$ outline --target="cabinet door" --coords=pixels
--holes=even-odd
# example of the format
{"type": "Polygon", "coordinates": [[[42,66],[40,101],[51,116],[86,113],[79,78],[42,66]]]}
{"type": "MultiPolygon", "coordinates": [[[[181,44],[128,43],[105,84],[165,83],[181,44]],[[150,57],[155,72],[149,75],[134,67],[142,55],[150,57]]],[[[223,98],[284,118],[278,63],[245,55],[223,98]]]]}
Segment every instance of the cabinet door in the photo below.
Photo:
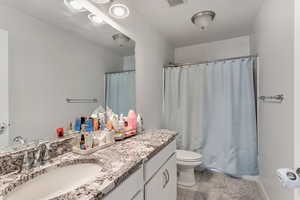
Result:
{"type": "Polygon", "coordinates": [[[143,198],[142,191],[139,191],[135,196],[134,194],[134,198],[133,196],[131,200],[143,200],[143,198]]]}
{"type": "Polygon", "coordinates": [[[104,196],[104,200],[143,200],[141,199],[142,195],[143,179],[143,171],[144,170],[140,169],[137,171],[129,177],[122,183],[118,186],[105,197],[104,196]]]}
{"type": "Polygon", "coordinates": [[[145,200],[176,200],[177,196],[177,185],[176,158],[175,153],[174,155],[169,158],[169,159],[159,170],[150,180],[146,185],[145,188],[145,200]]]}

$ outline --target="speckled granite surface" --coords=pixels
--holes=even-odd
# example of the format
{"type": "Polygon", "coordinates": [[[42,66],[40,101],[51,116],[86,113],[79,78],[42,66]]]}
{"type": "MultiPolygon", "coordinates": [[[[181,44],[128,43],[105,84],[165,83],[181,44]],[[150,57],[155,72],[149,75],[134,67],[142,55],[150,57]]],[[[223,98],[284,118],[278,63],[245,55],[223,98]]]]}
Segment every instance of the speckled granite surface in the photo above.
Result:
{"type": "MultiPolygon", "coordinates": [[[[0,176],[17,171],[18,169],[19,164],[23,162],[25,152],[33,152],[37,151],[36,146],[29,145],[28,147],[24,147],[16,151],[2,152],[0,152],[0,176]]],[[[50,144],[49,153],[49,155],[50,159],[51,159],[64,154],[68,152],[71,152],[72,148],[72,141],[76,134],[62,138],[59,138],[54,141],[45,142],[50,144]]]]}
{"type": "Polygon", "coordinates": [[[97,163],[102,167],[98,174],[95,174],[95,179],[92,181],[72,191],[52,199],[53,200],[70,200],[68,199],[77,200],[97,200],[102,198],[116,187],[131,174],[135,172],[141,165],[145,161],[149,159],[175,139],[176,133],[172,131],[164,130],[149,130],[142,134],[117,143],[105,149],[96,152],[88,156],[82,156],[69,152],[52,159],[45,165],[41,167],[28,170],[24,170],[20,173],[12,173],[0,177],[0,200],[1,200],[18,186],[23,184],[37,176],[46,173],[47,171],[56,167],[62,167],[79,163],[97,163]]]}
{"type": "Polygon", "coordinates": [[[177,191],[178,193],[177,200],[265,200],[262,194],[261,190],[256,182],[248,180],[242,179],[238,179],[227,176],[221,173],[213,172],[207,170],[200,172],[196,172],[196,183],[195,187],[187,188],[179,186],[177,191]]]}

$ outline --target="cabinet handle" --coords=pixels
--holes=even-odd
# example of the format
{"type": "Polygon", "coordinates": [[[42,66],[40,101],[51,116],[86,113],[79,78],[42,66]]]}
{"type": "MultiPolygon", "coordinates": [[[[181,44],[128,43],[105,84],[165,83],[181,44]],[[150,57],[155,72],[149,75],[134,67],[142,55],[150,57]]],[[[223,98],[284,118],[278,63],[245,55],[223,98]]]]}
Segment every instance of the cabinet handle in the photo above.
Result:
{"type": "Polygon", "coordinates": [[[168,184],[170,179],[170,175],[168,169],[164,170],[166,171],[167,177],[167,184],[168,184]]]}
{"type": "Polygon", "coordinates": [[[163,188],[165,188],[169,182],[170,178],[169,172],[167,169],[163,172],[164,180],[163,188]]]}
{"type": "Polygon", "coordinates": [[[163,173],[163,189],[166,187],[167,183],[167,176],[165,170],[163,173]]]}

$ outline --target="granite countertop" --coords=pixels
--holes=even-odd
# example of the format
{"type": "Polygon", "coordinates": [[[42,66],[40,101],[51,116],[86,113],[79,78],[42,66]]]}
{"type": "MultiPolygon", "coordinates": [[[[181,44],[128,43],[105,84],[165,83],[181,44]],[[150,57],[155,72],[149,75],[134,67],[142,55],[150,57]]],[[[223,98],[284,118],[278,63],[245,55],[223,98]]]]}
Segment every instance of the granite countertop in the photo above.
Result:
{"type": "Polygon", "coordinates": [[[0,200],[4,199],[5,195],[14,190],[18,186],[23,184],[37,176],[46,173],[47,171],[56,167],[62,167],[72,165],[79,163],[96,163],[100,165],[101,169],[98,174],[95,174],[95,179],[72,191],[50,200],[65,200],[69,199],[76,200],[98,200],[103,198],[107,194],[115,188],[129,176],[137,170],[143,163],[151,158],[162,149],[174,140],[176,136],[176,132],[165,130],[147,130],[143,134],[132,137],[120,142],[117,142],[111,146],[87,156],[78,155],[71,152],[64,154],[49,161],[46,165],[28,170],[22,170],[22,172],[17,174],[15,173],[8,174],[0,177],[0,200]]]}

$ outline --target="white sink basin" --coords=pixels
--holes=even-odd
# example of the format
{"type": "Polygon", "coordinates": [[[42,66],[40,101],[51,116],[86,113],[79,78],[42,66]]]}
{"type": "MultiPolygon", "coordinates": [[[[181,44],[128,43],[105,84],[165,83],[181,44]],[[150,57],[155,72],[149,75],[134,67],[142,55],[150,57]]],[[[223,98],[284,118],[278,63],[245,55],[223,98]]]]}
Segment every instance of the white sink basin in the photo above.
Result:
{"type": "Polygon", "coordinates": [[[10,200],[19,200],[23,199],[30,200],[44,200],[53,198],[73,190],[95,179],[100,172],[101,168],[98,164],[78,164],[59,168],[54,168],[50,170],[46,173],[42,175],[38,176],[31,180],[18,187],[13,191],[7,195],[5,199],[10,200]]]}

